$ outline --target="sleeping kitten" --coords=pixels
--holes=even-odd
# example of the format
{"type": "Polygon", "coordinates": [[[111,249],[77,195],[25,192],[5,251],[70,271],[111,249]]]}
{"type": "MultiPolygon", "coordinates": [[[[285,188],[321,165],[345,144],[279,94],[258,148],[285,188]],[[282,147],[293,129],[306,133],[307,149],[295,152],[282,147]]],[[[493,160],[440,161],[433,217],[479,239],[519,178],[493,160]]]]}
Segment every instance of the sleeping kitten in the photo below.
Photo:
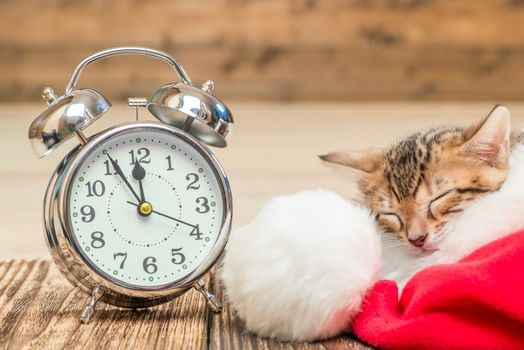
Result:
{"type": "MultiPolygon", "coordinates": [[[[402,242],[416,253],[428,253],[437,249],[446,232],[446,225],[464,210],[467,206],[478,198],[490,192],[498,190],[506,179],[508,172],[508,159],[510,147],[509,112],[504,106],[496,106],[484,120],[469,127],[459,128],[441,127],[415,133],[386,149],[372,149],[364,151],[339,151],[320,156],[324,161],[349,167],[360,171],[358,185],[365,205],[370,208],[380,228],[402,242]]],[[[511,143],[522,142],[522,135],[512,137],[511,143]]]]}

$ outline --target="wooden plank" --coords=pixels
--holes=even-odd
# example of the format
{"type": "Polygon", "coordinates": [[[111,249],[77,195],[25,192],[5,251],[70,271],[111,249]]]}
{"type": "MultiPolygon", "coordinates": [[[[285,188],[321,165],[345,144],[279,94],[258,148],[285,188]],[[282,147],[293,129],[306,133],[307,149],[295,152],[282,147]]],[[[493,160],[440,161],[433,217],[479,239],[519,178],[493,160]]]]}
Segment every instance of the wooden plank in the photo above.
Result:
{"type": "Polygon", "coordinates": [[[86,325],[81,325],[78,320],[79,313],[87,301],[87,295],[75,289],[63,278],[58,270],[48,261],[36,260],[4,262],[0,264],[0,303],[0,348],[28,348],[43,349],[66,348],[134,349],[138,348],[157,349],[169,348],[178,349],[203,349],[207,343],[207,311],[204,300],[197,292],[191,291],[172,302],[146,310],[135,310],[121,309],[102,304],[98,307],[91,322],[86,325]]]}
{"type": "MultiPolygon", "coordinates": [[[[102,48],[130,43],[155,47],[172,53],[180,59],[196,83],[213,77],[217,82],[217,94],[226,99],[289,100],[341,100],[416,99],[513,100],[522,99],[524,94],[524,71],[520,68],[524,57],[524,3],[520,1],[490,0],[480,2],[433,0],[364,0],[348,1],[338,0],[327,2],[299,0],[235,1],[185,0],[174,2],[162,0],[109,3],[101,0],[88,2],[38,1],[9,1],[0,3],[0,75],[0,100],[37,100],[41,86],[49,84],[62,91],[72,70],[83,57],[102,48]]],[[[111,98],[123,99],[130,95],[147,95],[162,83],[177,79],[160,63],[118,58],[113,61],[100,62],[81,79],[82,85],[97,87],[111,98]]]]}
{"type": "MultiPolygon", "coordinates": [[[[292,51],[282,50],[271,64],[261,68],[254,58],[259,50],[246,50],[245,55],[251,57],[244,60],[225,50],[193,51],[186,50],[180,57],[195,83],[200,83],[209,78],[215,79],[217,85],[216,94],[227,101],[232,99],[287,100],[369,100],[419,99],[432,100],[445,99],[454,100],[458,99],[467,100],[483,99],[492,101],[524,99],[524,70],[520,69],[524,58],[524,50],[481,51],[433,52],[396,49],[383,52],[377,49],[360,52],[349,51],[343,52],[292,51]],[[326,71],[314,67],[330,67],[326,71]],[[265,77],[259,80],[261,73],[265,77]]],[[[39,100],[41,87],[52,85],[58,93],[62,93],[76,64],[87,52],[63,53],[60,62],[45,54],[32,52],[15,63],[0,66],[0,73],[4,78],[0,83],[0,100],[39,100]],[[48,62],[44,70],[41,66],[41,62],[48,62]]],[[[130,96],[148,96],[160,85],[178,80],[176,76],[166,67],[157,67],[155,62],[145,62],[140,59],[129,58],[90,68],[81,78],[79,86],[95,87],[110,98],[124,100],[130,96]]]]}
{"type": "Polygon", "coordinates": [[[213,290],[220,299],[224,301],[224,309],[222,313],[211,315],[210,324],[209,350],[243,350],[274,349],[319,350],[323,349],[340,350],[344,349],[359,350],[372,349],[348,335],[340,336],[336,338],[318,342],[310,343],[283,343],[270,339],[264,339],[257,336],[246,331],[242,322],[235,315],[233,308],[225,299],[219,276],[216,273],[213,277],[213,290]]]}
{"type": "Polygon", "coordinates": [[[186,0],[180,1],[150,0],[132,3],[124,2],[110,4],[102,0],[87,2],[41,1],[7,1],[0,4],[3,19],[0,24],[0,43],[14,47],[80,48],[87,44],[112,45],[125,39],[183,48],[190,47],[219,46],[230,43],[250,43],[254,45],[296,46],[313,45],[324,47],[344,46],[349,47],[355,44],[369,44],[370,36],[386,45],[406,43],[411,45],[446,44],[458,47],[462,45],[479,45],[493,47],[521,44],[524,31],[520,23],[524,9],[522,1],[490,0],[480,2],[435,0],[377,0],[355,1],[336,0],[327,2],[299,0],[236,1],[186,0]]]}

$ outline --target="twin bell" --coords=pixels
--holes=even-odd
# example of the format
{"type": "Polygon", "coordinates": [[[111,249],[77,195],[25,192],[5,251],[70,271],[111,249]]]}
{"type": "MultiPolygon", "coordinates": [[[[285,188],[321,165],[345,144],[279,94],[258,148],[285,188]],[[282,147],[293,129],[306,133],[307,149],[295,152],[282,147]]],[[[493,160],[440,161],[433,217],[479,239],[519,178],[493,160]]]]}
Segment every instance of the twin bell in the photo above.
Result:
{"type": "Polygon", "coordinates": [[[32,148],[38,157],[44,157],[65,141],[86,128],[108,111],[112,106],[108,99],[95,89],[75,87],[81,72],[86,66],[95,61],[109,56],[130,54],[150,56],[164,61],[172,66],[180,79],[179,83],[170,83],[160,87],[147,99],[141,105],[146,106],[153,115],[162,122],[184,130],[202,142],[214,147],[225,147],[233,127],[233,116],[225,104],[212,95],[214,85],[212,81],[206,81],[200,88],[193,86],[189,78],[180,64],[171,56],[164,52],[142,47],[117,47],[98,52],[85,58],[75,69],[63,96],[57,97],[53,90],[47,86],[42,92],[42,96],[49,106],[34,120],[30,126],[28,134],[32,148]]]}

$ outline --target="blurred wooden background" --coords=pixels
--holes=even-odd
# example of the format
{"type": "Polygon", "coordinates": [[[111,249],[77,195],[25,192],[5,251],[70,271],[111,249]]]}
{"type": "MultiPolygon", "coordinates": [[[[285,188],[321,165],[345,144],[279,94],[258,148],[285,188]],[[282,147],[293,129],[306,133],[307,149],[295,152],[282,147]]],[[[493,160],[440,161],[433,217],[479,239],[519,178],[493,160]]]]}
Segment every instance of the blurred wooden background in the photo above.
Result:
{"type": "MultiPolygon", "coordinates": [[[[74,67],[85,56],[100,49],[122,45],[144,45],[168,51],[179,59],[196,84],[212,77],[217,83],[217,95],[228,100],[348,100],[523,100],[524,93],[524,0],[337,0],[143,0],[137,1],[5,0],[0,2],[0,101],[38,101],[42,85],[52,85],[59,93],[63,90],[74,67]]],[[[131,95],[148,95],[155,88],[176,78],[164,63],[144,58],[119,58],[96,63],[82,76],[80,85],[95,87],[111,98],[124,98],[131,95]]]]}

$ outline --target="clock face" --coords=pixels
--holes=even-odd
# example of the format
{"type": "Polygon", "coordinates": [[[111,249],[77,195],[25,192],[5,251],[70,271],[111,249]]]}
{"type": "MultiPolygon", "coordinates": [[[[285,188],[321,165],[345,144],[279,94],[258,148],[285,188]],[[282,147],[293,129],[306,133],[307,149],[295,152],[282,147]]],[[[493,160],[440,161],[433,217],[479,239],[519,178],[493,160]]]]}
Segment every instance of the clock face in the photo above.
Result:
{"type": "Polygon", "coordinates": [[[207,154],[203,154],[182,138],[160,128],[137,128],[120,132],[96,146],[81,162],[74,174],[69,188],[67,213],[70,223],[73,239],[81,255],[98,274],[116,283],[127,287],[145,289],[156,289],[180,280],[195,270],[210,253],[221,231],[224,219],[225,201],[220,172],[213,166],[207,154]]]}

